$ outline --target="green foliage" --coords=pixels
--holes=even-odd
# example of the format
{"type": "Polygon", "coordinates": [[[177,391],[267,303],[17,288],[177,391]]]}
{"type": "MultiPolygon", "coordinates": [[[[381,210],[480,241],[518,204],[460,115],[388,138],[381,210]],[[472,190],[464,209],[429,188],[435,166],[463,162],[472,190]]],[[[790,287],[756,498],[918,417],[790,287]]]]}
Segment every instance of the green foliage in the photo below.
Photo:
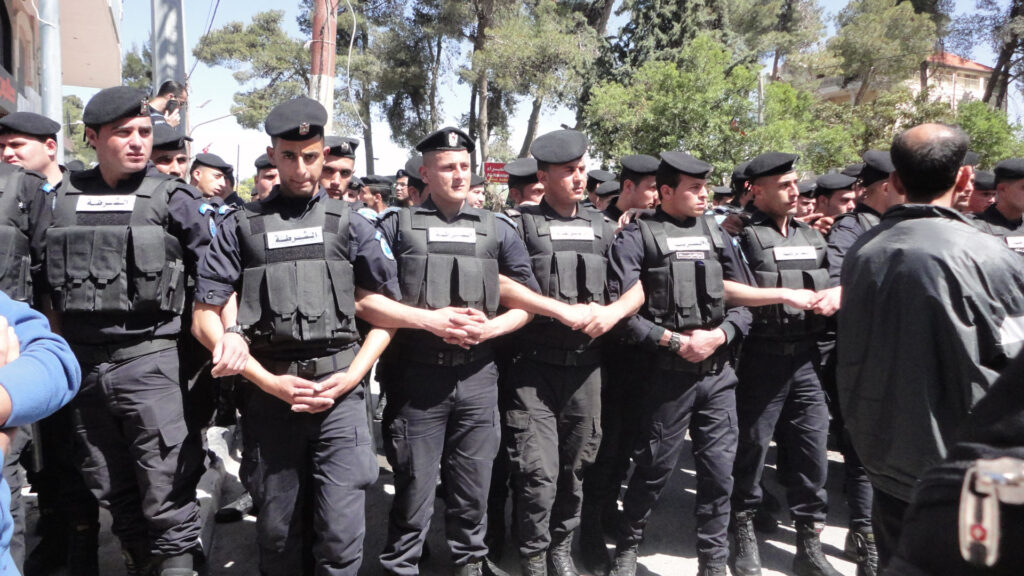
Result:
{"type": "Polygon", "coordinates": [[[151,50],[148,43],[142,46],[141,52],[137,46],[133,46],[132,49],[124,54],[122,64],[122,84],[128,86],[143,89],[149,92],[152,90],[152,59],[151,50]]]}
{"type": "MultiPolygon", "coordinates": [[[[824,24],[821,19],[821,9],[816,0],[727,0],[729,5],[730,29],[737,37],[735,41],[737,50],[752,53],[757,60],[771,54],[776,65],[786,57],[809,48],[819,41],[824,31],[824,24]]],[[[779,72],[776,66],[772,74],[779,72]]]]}
{"type": "Polygon", "coordinates": [[[87,166],[96,161],[95,151],[84,141],[84,126],[82,122],[82,114],[85,106],[80,97],[76,95],[65,95],[62,100],[65,153],[63,163],[76,159],[83,161],[87,166]]]}
{"type": "Polygon", "coordinates": [[[247,202],[251,200],[254,187],[254,177],[251,176],[238,182],[235,188],[235,192],[245,201],[247,202]]]}
{"type": "Polygon", "coordinates": [[[623,27],[613,48],[617,60],[630,69],[637,69],[650,60],[674,60],[686,47],[688,43],[699,35],[710,34],[718,40],[725,40],[727,25],[727,11],[726,0],[690,0],[683,2],[676,0],[623,0],[617,14],[629,14],[629,20],[623,27]]]}
{"type": "Polygon", "coordinates": [[[959,104],[955,121],[971,138],[971,149],[980,155],[979,168],[988,169],[1001,160],[1011,157],[1019,157],[1024,151],[1020,125],[1010,123],[1002,111],[992,109],[985,103],[978,101],[959,104]]]}

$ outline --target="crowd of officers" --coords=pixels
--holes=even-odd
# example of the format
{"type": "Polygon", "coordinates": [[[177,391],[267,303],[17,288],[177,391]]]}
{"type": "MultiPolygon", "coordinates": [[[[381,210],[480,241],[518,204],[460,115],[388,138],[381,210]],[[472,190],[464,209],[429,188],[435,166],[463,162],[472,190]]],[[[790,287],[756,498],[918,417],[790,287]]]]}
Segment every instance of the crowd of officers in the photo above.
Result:
{"type": "MultiPolygon", "coordinates": [[[[871,485],[849,442],[835,399],[835,323],[843,258],[855,241],[903,198],[889,183],[894,167],[887,151],[867,151],[861,164],[802,183],[794,155],[768,151],[735,168],[731,187],[708,187],[712,165],[683,151],[621,157],[618,174],[587,168],[587,137],[563,129],[536,138],[529,157],[507,164],[510,207],[499,214],[483,209],[482,181],[469,173],[473,139],[453,127],[423,137],[416,154],[395,177],[354,177],[356,140],[323,135],[328,113],[306,97],[276,105],[264,122],[271,144],[257,162],[251,202],[234,195],[234,168],[213,154],[188,155],[188,141],[134,88],[101,90],[84,109],[85,136],[98,157],[96,167],[71,172],[56,159],[57,123],[31,112],[0,118],[2,290],[41,309],[72,346],[84,372],[82,390],[69,406],[34,430],[35,448],[7,455],[23,464],[39,497],[41,545],[26,561],[22,533],[11,549],[26,574],[97,574],[98,504],[110,509],[129,575],[191,576],[204,557],[195,487],[204,469],[203,431],[223,401],[220,382],[240,374],[227,402],[231,417],[238,408],[244,447],[240,476],[254,503],[261,575],[356,575],[362,562],[366,491],[379,476],[367,407],[371,366],[380,382],[384,451],[394,474],[395,491],[379,561],[387,575],[418,575],[436,494],[444,499],[445,532],[456,574],[498,574],[510,494],[513,537],[524,576],[577,576],[571,545],[578,532],[582,565],[591,573],[633,576],[649,516],[688,442],[696,469],[696,549],[700,575],[761,574],[756,532],[776,529],[762,481],[771,441],[778,443],[777,476],[797,532],[794,575],[835,575],[818,539],[826,518],[827,438],[831,424],[844,457],[850,516],[846,550],[863,576],[877,574],[871,485]]],[[[1024,160],[1009,160],[976,175],[960,206],[1016,251],[1024,251],[1024,160]]],[[[185,99],[184,87],[171,87],[171,98],[185,99]]]]}

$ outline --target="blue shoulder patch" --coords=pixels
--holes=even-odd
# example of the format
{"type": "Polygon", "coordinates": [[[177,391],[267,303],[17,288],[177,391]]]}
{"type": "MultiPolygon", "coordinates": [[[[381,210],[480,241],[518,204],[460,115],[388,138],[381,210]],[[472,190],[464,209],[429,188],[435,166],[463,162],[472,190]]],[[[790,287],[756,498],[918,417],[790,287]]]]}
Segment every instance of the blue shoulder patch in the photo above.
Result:
{"type": "Polygon", "coordinates": [[[214,210],[215,212],[216,208],[212,205],[208,203],[204,202],[199,206],[198,210],[200,215],[206,215],[208,211],[214,210]]]}
{"type": "Polygon", "coordinates": [[[368,208],[364,207],[357,210],[358,215],[359,214],[371,222],[375,222],[378,218],[378,214],[374,211],[368,208]]]}
{"type": "Polygon", "coordinates": [[[220,215],[226,214],[238,208],[232,204],[224,204],[217,209],[217,213],[220,215]]]}
{"type": "Polygon", "coordinates": [[[386,258],[390,260],[394,260],[394,256],[389,244],[380,231],[376,231],[374,238],[378,241],[382,251],[386,258]]]}
{"type": "Polygon", "coordinates": [[[49,182],[45,182],[41,185],[40,189],[47,195],[54,191],[55,191],[55,187],[51,184],[49,182]]]}

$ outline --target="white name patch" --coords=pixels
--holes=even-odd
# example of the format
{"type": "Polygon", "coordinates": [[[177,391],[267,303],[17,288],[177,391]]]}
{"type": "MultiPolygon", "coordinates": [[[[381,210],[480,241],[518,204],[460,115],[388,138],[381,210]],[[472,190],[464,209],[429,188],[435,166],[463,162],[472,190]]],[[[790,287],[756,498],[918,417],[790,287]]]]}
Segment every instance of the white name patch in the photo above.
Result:
{"type": "Polygon", "coordinates": [[[130,194],[128,195],[83,195],[79,196],[76,206],[76,211],[81,212],[133,212],[136,196],[130,194]]]}
{"type": "Polygon", "coordinates": [[[1014,237],[1006,237],[1005,239],[1008,247],[1016,251],[1020,252],[1024,251],[1024,236],[1018,236],[1014,237]]]}
{"type": "Polygon", "coordinates": [[[476,230],[473,228],[464,228],[458,227],[452,228],[432,227],[428,229],[428,242],[450,242],[476,244],[476,230]]]}
{"type": "Polygon", "coordinates": [[[706,237],[700,237],[667,237],[666,242],[669,250],[674,251],[710,251],[710,243],[706,237]]]}
{"type": "Polygon", "coordinates": [[[322,227],[311,227],[301,229],[270,232],[267,233],[267,245],[268,249],[274,249],[324,243],[322,227]]]}
{"type": "Polygon", "coordinates": [[[588,227],[558,226],[550,226],[550,235],[552,240],[576,240],[587,241],[594,240],[595,236],[592,228],[588,227]]]}
{"type": "Polygon", "coordinates": [[[774,256],[776,261],[816,259],[816,252],[813,246],[802,246],[800,247],[777,247],[773,248],[774,256]]]}
{"type": "Polygon", "coordinates": [[[674,257],[678,260],[704,260],[706,257],[706,252],[701,251],[699,252],[694,252],[687,251],[683,252],[676,252],[674,257]]]}

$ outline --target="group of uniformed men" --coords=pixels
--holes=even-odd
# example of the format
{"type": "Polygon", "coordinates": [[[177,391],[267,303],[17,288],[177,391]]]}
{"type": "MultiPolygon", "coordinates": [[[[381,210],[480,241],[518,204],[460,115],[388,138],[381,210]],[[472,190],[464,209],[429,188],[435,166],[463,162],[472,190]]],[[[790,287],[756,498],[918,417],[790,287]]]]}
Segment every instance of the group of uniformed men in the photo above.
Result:
{"type": "MultiPolygon", "coordinates": [[[[778,443],[778,474],[796,529],[795,575],[835,575],[818,540],[825,518],[829,407],[845,460],[850,516],[847,550],[864,576],[876,574],[871,486],[846,437],[834,399],[835,324],[843,257],[857,239],[903,198],[888,183],[893,166],[887,152],[867,151],[863,165],[816,179],[814,208],[805,208],[794,155],[768,151],[741,165],[711,203],[707,181],[713,166],[683,151],[623,157],[619,174],[587,170],[587,137],[563,129],[536,138],[529,158],[508,163],[510,208],[498,214],[470,204],[472,138],[454,127],[428,134],[395,180],[368,177],[351,190],[357,140],[324,135],[327,112],[305,97],[277,105],[266,118],[267,154],[258,159],[252,201],[233,195],[233,168],[217,156],[198,153],[189,166],[188,139],[165,123],[153,124],[145,94],[124,86],[99,91],[83,111],[86,138],[98,157],[94,168],[70,173],[55,158],[59,124],[36,114],[16,113],[1,119],[3,290],[42,309],[72,346],[84,370],[82,390],[72,403],[36,431],[44,454],[31,479],[40,499],[44,554],[30,555],[29,575],[62,566],[71,574],[96,574],[97,501],[110,510],[129,574],[192,575],[203,554],[195,489],[204,465],[202,433],[214,410],[199,382],[241,373],[235,396],[244,443],[241,477],[258,511],[259,570],[264,575],[355,575],[362,563],[366,493],[379,474],[365,405],[367,376],[373,364],[387,401],[381,428],[396,487],[380,562],[387,574],[417,575],[438,489],[445,503],[445,532],[457,574],[498,574],[508,492],[522,574],[576,576],[571,546],[578,527],[583,565],[594,573],[633,576],[649,516],[689,438],[696,469],[696,551],[701,575],[725,574],[733,532],[732,573],[747,576],[761,574],[755,529],[775,528],[764,508],[762,477],[771,441],[778,443]],[[188,330],[210,353],[197,363],[188,330]],[[605,546],[606,532],[616,539],[613,558],[605,546]],[[618,509],[631,460],[635,465],[618,509]]],[[[999,163],[992,178],[978,177],[964,205],[981,210],[978,222],[1022,251],[1024,160],[999,163]]]]}

